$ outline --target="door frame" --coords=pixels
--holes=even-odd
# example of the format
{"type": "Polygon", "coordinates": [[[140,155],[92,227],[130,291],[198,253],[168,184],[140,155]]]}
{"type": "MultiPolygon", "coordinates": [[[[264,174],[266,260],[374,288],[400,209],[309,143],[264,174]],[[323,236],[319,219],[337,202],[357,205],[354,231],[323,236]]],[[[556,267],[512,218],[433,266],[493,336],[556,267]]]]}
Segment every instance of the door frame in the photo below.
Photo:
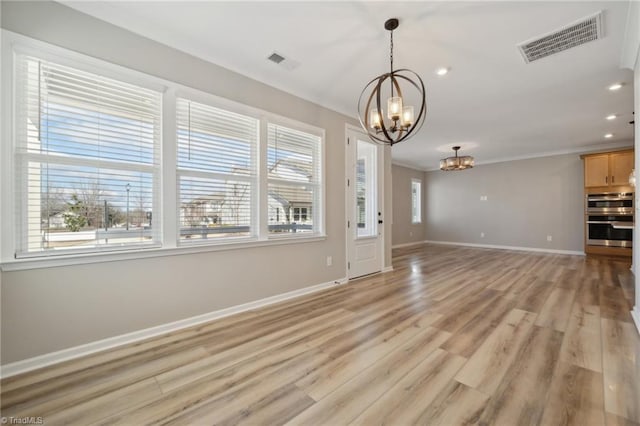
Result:
{"type": "MultiPolygon", "coordinates": [[[[366,140],[372,142],[377,147],[377,154],[378,168],[381,172],[378,177],[378,203],[383,221],[389,220],[385,207],[385,164],[386,160],[385,155],[386,151],[383,146],[370,140],[366,133],[361,127],[346,123],[345,128],[344,142],[345,150],[345,177],[344,181],[345,195],[345,209],[344,213],[345,221],[345,225],[352,219],[349,216],[349,203],[354,201],[350,199],[351,190],[348,184],[350,179],[355,182],[354,170],[349,166],[350,150],[355,150],[356,144],[351,145],[349,139],[349,132],[355,132],[361,134],[366,140]]],[[[378,226],[379,236],[379,251],[378,255],[380,260],[379,271],[376,273],[381,273],[386,272],[385,267],[385,243],[386,235],[385,231],[386,223],[378,226]]],[[[346,281],[349,281],[350,246],[351,242],[350,233],[350,228],[345,226],[345,272],[346,281]]]]}

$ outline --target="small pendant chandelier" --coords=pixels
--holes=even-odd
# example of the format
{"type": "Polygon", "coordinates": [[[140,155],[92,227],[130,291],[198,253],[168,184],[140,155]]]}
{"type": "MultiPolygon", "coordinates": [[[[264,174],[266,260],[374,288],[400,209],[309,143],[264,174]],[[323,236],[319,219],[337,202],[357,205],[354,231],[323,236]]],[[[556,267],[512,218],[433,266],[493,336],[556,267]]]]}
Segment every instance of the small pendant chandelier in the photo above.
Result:
{"type": "Polygon", "coordinates": [[[462,147],[458,146],[451,147],[455,153],[455,157],[450,157],[440,160],[440,170],[447,171],[456,171],[468,169],[474,167],[474,158],[470,156],[458,156],[458,150],[462,147]]]}
{"type": "Polygon", "coordinates": [[[393,32],[399,25],[398,19],[392,18],[385,21],[385,29],[390,31],[390,72],[382,74],[370,81],[363,90],[360,96],[358,104],[358,112],[360,123],[371,139],[376,142],[391,145],[402,141],[414,134],[421,128],[426,114],[425,89],[423,82],[419,75],[408,69],[393,70],[393,32]],[[419,111],[416,116],[414,106],[407,105],[406,98],[403,98],[403,88],[416,92],[420,100],[419,111]],[[388,95],[386,119],[382,106],[383,93],[387,79],[389,83],[388,90],[384,94],[388,95]]]}

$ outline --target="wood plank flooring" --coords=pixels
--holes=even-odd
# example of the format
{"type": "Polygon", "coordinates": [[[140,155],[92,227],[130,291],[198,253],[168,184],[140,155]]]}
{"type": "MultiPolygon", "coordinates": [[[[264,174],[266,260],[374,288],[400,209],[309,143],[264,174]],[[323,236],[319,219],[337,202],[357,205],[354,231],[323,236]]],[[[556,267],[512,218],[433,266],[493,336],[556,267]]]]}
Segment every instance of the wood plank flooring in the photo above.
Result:
{"type": "Polygon", "coordinates": [[[366,277],[328,290],[3,380],[1,384],[1,415],[7,417],[42,417],[45,424],[119,424],[132,425],[153,424],[348,425],[462,424],[505,425],[640,425],[640,338],[629,313],[635,296],[628,260],[426,245],[394,250],[393,272],[366,277]]]}

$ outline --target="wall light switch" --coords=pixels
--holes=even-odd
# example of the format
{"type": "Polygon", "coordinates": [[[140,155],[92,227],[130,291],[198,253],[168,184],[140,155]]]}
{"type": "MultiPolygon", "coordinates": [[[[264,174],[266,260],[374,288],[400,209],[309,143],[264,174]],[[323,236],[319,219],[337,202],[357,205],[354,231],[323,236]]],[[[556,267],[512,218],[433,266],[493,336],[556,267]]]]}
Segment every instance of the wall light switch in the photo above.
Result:
{"type": "Polygon", "coordinates": [[[547,241],[550,242],[552,241],[552,237],[551,235],[547,235],[547,241]]]}
{"type": "Polygon", "coordinates": [[[481,232],[480,235],[481,238],[484,238],[485,237],[485,233],[483,232],[481,232]]]}
{"type": "Polygon", "coordinates": [[[332,266],[332,256],[327,256],[326,261],[326,265],[328,266],[332,266]]]}
{"type": "Polygon", "coordinates": [[[485,195],[481,195],[480,198],[481,201],[487,201],[488,199],[489,198],[485,195]]]}

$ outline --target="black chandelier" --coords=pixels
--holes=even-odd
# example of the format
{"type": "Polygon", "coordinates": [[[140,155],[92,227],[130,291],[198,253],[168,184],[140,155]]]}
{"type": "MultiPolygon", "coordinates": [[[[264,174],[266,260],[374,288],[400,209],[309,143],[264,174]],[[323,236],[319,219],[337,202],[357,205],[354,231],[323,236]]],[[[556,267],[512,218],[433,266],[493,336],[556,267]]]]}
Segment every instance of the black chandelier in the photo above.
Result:
{"type": "Polygon", "coordinates": [[[425,89],[423,82],[418,74],[408,69],[393,70],[393,32],[399,25],[398,19],[393,18],[387,20],[384,26],[386,30],[390,31],[390,72],[380,75],[369,82],[362,91],[358,104],[359,119],[362,126],[372,140],[380,143],[393,145],[408,138],[421,128],[426,114],[425,89]],[[403,96],[402,86],[418,93],[420,100],[419,113],[415,115],[413,106],[407,105],[403,96]],[[389,90],[385,93],[390,95],[387,99],[387,113],[385,118],[382,106],[383,92],[387,79],[389,83],[389,90]]]}

